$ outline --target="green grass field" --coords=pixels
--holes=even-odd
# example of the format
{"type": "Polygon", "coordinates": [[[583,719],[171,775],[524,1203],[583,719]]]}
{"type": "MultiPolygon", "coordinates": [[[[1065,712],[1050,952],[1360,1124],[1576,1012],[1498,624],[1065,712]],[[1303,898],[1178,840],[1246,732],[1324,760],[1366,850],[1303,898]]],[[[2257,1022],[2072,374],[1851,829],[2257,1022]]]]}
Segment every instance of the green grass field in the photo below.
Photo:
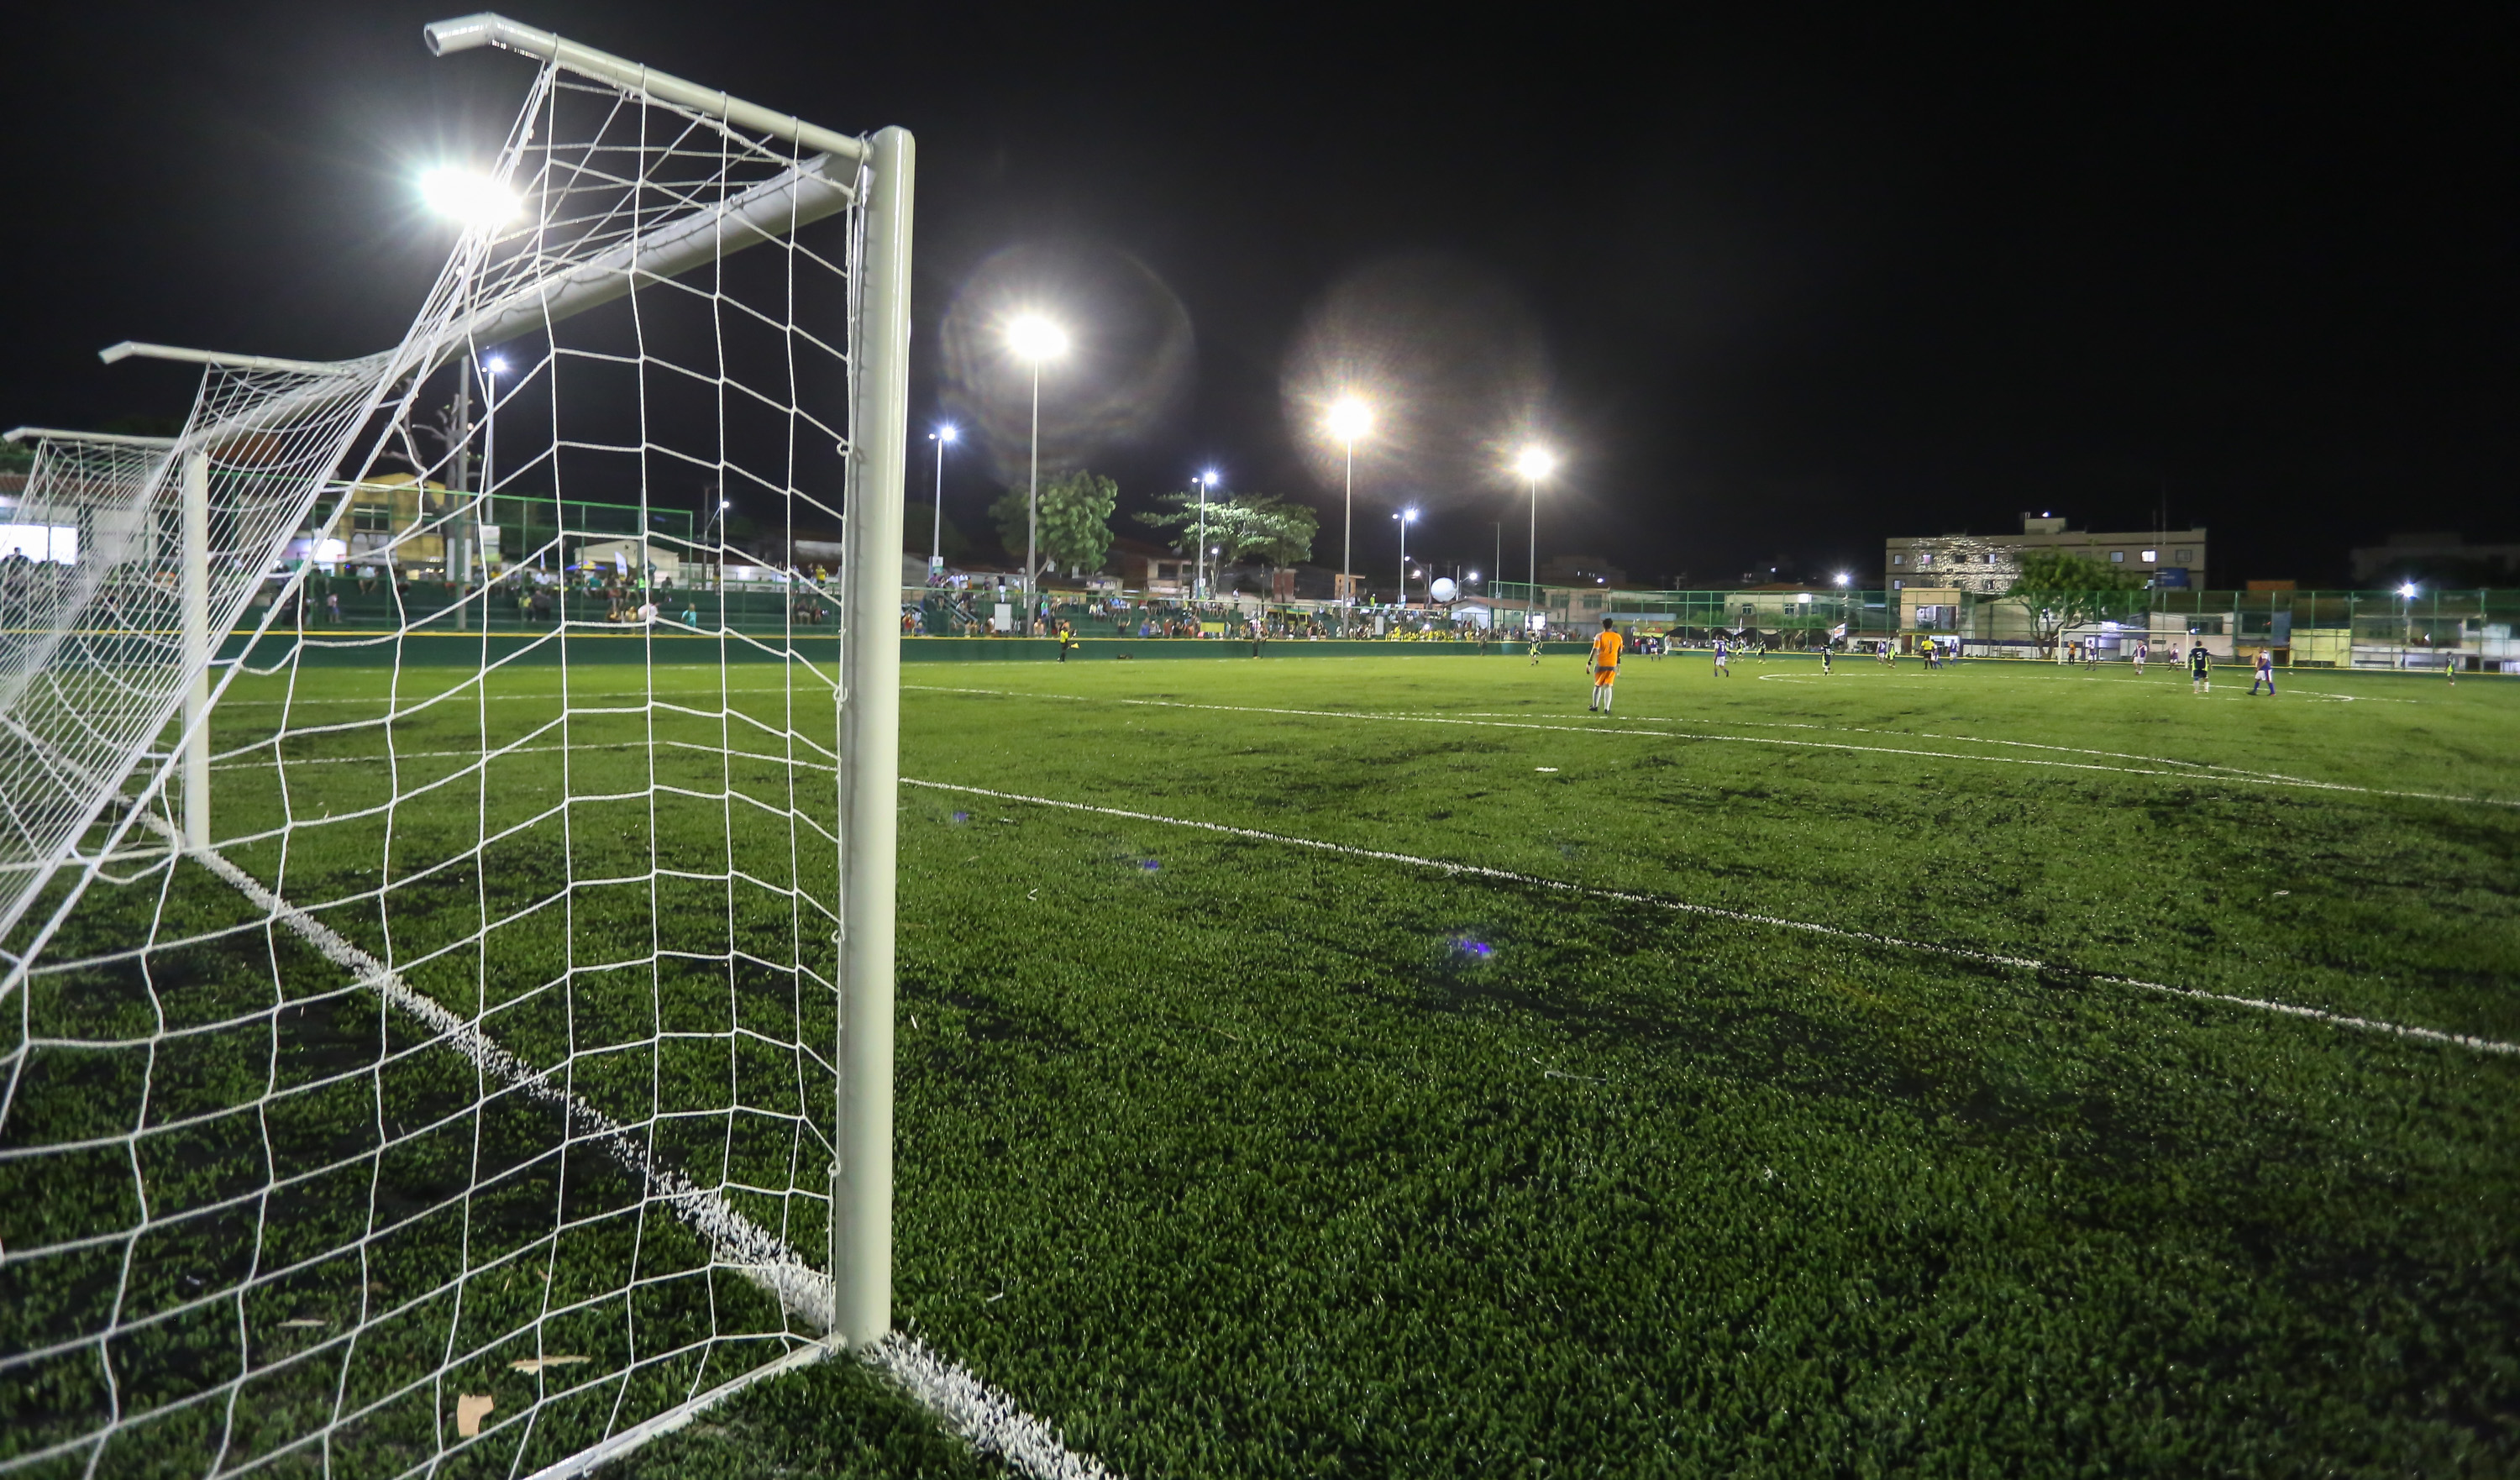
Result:
{"type": "MultiPolygon", "coordinates": [[[[1717,681],[1701,656],[1630,661],[1614,718],[1588,717],[1576,659],[1272,658],[1253,663],[914,665],[905,683],[901,890],[898,1321],[1126,1474],[2504,1474],[2520,1468],[2519,1056],[2520,830],[2520,685],[2303,672],[2270,702],[2229,672],[2203,697],[2181,675],[1984,663],[1945,672],[1779,661],[1717,681]]],[[[484,869],[337,921],[362,943],[462,941],[544,893],[561,847],[580,879],[663,860],[672,876],[581,891],[570,951],[607,938],[628,980],[583,969],[554,990],[548,934],[516,920],[412,977],[538,1065],[587,1053],[586,1095],[624,1119],[651,1094],[690,1135],[665,1153],[732,1157],[744,1187],[813,1186],[821,1138],[756,1109],[812,1117],[795,1063],[743,1064],[740,1045],[824,1031],[808,970],[769,984],[684,961],[800,928],[788,895],[826,877],[745,811],[685,793],[777,791],[797,772],[717,758],[726,726],[678,713],[560,713],[551,671],[518,671],[484,704],[405,722],[396,748],[426,754],[539,736],[402,839],[358,821],[231,852],[292,898],[352,896],[361,858],[458,851],[485,816],[519,820],[484,869]],[[534,799],[567,789],[565,837],[534,799]]],[[[520,1215],[512,1236],[415,1225],[394,1248],[415,1289],[472,1288],[466,1269],[593,1271],[635,1237],[658,1273],[635,1294],[569,1310],[575,1368],[541,1438],[469,1449],[453,1472],[501,1472],[736,1357],[656,1338],[719,1289],[718,1331],[781,1326],[688,1237],[538,1139],[531,1106],[442,1110],[449,1158],[493,1121],[517,1198],[585,1197],[561,1233],[520,1215]]],[[[636,1476],[964,1473],[980,1467],[852,1367],[827,1364],[761,1385],[617,1467],[636,1476]]],[[[383,748],[371,729],[290,741],[290,816],[354,815],[385,787],[374,766],[317,763],[383,748]]],[[[412,1106],[459,1099],[472,1066],[381,1053],[412,1106]]],[[[249,771],[220,796],[222,836],[257,830],[280,812],[277,783],[249,771]]],[[[467,1317],[436,1298],[393,1319],[419,1364],[467,1317]]],[[[819,1250],[816,1204],[737,1193],[746,1212],[819,1250]]],[[[536,1392],[498,1349],[462,1377],[520,1413],[536,1392]]],[[[0,1162],[0,1238],[28,1239],[24,1162],[0,1162]]],[[[338,669],[306,677],[348,714],[374,703],[382,676],[338,669]]],[[[618,705],[636,670],[575,674],[580,711],[618,705]]],[[[735,676],[737,707],[776,710],[776,669],[735,676]]],[[[241,685],[220,743],[271,723],[241,685]]],[[[679,669],[657,690],[698,701],[718,678],[679,669]]],[[[292,973],[349,1015],[338,970],[292,973]]],[[[342,1299],[346,1275],[309,1280],[306,1304],[342,1299]]],[[[103,903],[86,912],[98,940],[129,925],[103,903]]]]}

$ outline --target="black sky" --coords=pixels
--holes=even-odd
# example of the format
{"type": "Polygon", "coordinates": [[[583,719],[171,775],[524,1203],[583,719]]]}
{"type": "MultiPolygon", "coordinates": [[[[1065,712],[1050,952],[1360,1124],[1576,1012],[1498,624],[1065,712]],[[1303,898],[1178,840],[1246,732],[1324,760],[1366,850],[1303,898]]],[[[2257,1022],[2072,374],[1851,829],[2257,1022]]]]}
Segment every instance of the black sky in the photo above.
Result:
{"type": "MultiPolygon", "coordinates": [[[[2518,539],[2520,8],[1715,7],[1608,18],[1580,8],[771,6],[520,4],[517,18],[846,130],[903,123],[922,141],[915,422],[937,411],[941,315],[989,260],[1136,262],[1188,315],[1196,378],[1154,424],[1070,430],[1135,506],[1214,461],[1240,486],[1331,503],[1282,394],[1307,320],[1340,285],[1403,283],[1466,305],[1427,356],[1417,444],[1367,466],[1359,561],[1387,550],[1392,498],[1427,500],[1426,553],[1488,565],[1492,519],[1521,517],[1479,437],[1508,434],[1494,401],[1431,382],[1453,362],[1507,352],[1462,325],[1530,326],[1547,368],[1517,367],[1529,413],[1571,463],[1544,506],[1542,551],[1598,550],[1650,576],[1722,580],[1776,560],[1874,572],[1883,535],[2006,528],[2023,508],[2052,508],[2093,527],[2203,522],[2215,529],[2217,585],[2259,576],[2339,581],[2348,545],[2397,527],[2518,539]]],[[[446,154],[488,157],[530,72],[501,53],[430,59],[418,26],[454,9],[400,5],[48,6],[14,53],[6,419],[68,426],[184,409],[189,382],[169,368],[98,365],[94,350],[125,336],[315,358],[370,352],[398,338],[445,252],[445,233],[411,210],[412,172],[446,154]]],[[[976,533],[990,489],[975,458],[949,478],[948,514],[976,533]]]]}

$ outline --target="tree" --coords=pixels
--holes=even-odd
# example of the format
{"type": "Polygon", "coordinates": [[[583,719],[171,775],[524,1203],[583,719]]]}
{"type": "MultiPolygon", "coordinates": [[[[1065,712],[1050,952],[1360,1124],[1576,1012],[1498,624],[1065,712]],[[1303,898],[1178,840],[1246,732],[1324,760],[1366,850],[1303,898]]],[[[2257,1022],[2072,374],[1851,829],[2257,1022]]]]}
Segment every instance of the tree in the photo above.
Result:
{"type": "Polygon", "coordinates": [[[2129,616],[2143,608],[2141,575],[2067,553],[2042,552],[2024,556],[2020,575],[2002,599],[2020,603],[2029,616],[2035,639],[2043,650],[2051,650],[2059,635],[2066,627],[2129,616]]]}
{"type": "MultiPolygon", "coordinates": [[[[1318,530],[1318,516],[1308,508],[1262,493],[1206,502],[1203,517],[1207,543],[1227,564],[1250,556],[1273,567],[1290,566],[1309,558],[1312,541],[1318,530]]],[[[1179,492],[1162,496],[1172,509],[1136,516],[1144,524],[1172,532],[1170,543],[1175,550],[1189,555],[1198,541],[1202,517],[1196,493],[1179,492]]]]}
{"type": "MultiPolygon", "coordinates": [[[[1065,566],[1082,570],[1097,570],[1102,566],[1114,537],[1107,522],[1116,506],[1116,481],[1083,469],[1053,475],[1039,490],[1037,545],[1045,567],[1065,566]]],[[[991,507],[990,515],[1010,555],[1019,558],[1027,543],[1027,496],[1024,488],[1012,489],[991,507]]]]}

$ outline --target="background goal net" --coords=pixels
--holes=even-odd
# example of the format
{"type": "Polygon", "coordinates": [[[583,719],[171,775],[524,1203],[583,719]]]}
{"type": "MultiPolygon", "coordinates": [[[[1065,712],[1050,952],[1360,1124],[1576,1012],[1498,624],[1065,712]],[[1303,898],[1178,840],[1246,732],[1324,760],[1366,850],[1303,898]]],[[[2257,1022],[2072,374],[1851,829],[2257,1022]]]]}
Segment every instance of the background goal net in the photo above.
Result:
{"type": "Polygon", "coordinates": [[[909,139],[846,139],[501,21],[477,18],[430,29],[439,50],[504,44],[543,63],[459,243],[402,343],[362,361],[311,365],[211,354],[185,431],[169,442],[41,434],[20,521],[71,536],[0,565],[0,1473],[522,1473],[579,1468],[750,1375],[883,1329],[887,1234],[892,615],[897,606],[909,139]]]}

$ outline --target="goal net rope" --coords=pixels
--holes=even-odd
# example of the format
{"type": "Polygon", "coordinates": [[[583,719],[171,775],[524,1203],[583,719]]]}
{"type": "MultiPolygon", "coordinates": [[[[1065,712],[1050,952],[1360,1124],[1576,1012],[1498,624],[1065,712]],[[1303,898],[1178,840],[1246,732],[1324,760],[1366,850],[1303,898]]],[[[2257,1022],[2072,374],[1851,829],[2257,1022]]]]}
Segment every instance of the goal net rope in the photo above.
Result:
{"type": "Polygon", "coordinates": [[[407,336],[389,352],[330,366],[213,365],[173,445],[41,440],[18,520],[74,535],[38,555],[0,548],[0,1473],[240,1473],[284,1466],[359,1476],[563,1470],[813,1345],[833,1323],[829,1275],[841,923],[842,598],[832,566],[851,488],[864,168],[693,105],[543,65],[492,172],[515,211],[467,227],[407,336]]]}

